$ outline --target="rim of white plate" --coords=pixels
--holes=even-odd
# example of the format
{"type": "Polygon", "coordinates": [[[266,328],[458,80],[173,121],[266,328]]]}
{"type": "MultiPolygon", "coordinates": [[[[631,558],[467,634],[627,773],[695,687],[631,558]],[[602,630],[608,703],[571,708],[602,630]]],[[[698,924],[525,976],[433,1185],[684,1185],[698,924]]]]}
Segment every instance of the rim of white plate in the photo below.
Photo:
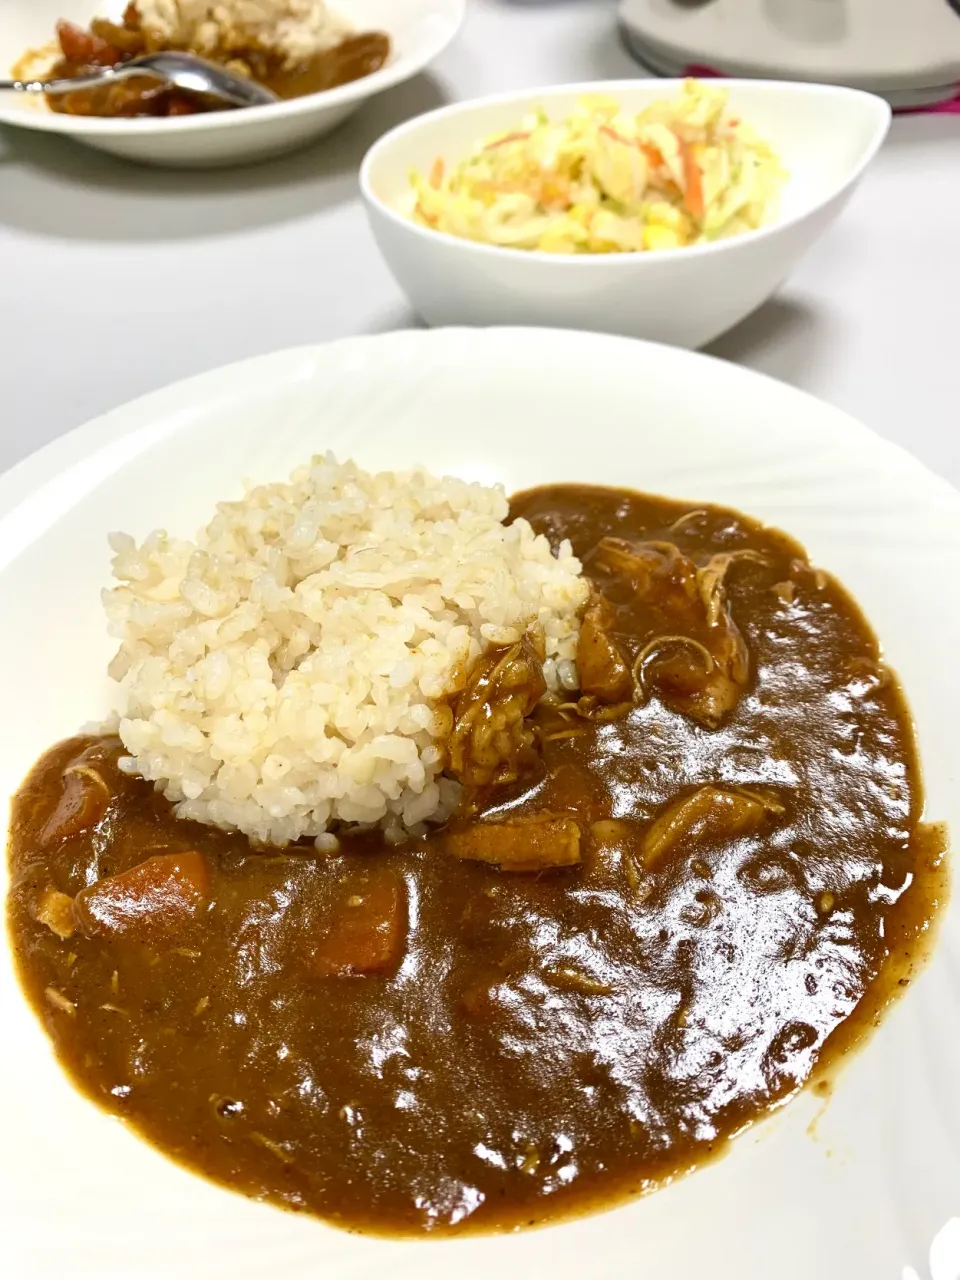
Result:
{"type": "Polygon", "coordinates": [[[352,353],[370,345],[458,346],[465,342],[552,343],[568,346],[586,364],[586,347],[592,344],[606,348],[620,345],[625,354],[639,346],[655,354],[658,360],[686,366],[704,364],[740,385],[762,383],[779,394],[810,406],[819,415],[830,415],[837,431],[857,436],[901,470],[936,488],[941,498],[954,501],[960,518],[960,492],[948,481],[934,473],[905,448],[879,434],[852,415],[811,394],[758,371],[751,370],[703,352],[695,352],[647,340],[575,330],[540,327],[493,326],[486,328],[454,326],[433,329],[404,329],[376,335],[358,335],[327,342],[303,344],[237,360],[165,385],[121,404],[64,433],[0,473],[0,520],[10,515],[32,497],[37,488],[100,448],[132,433],[131,417],[144,424],[182,405],[185,392],[195,401],[198,393],[213,392],[240,370],[267,372],[271,365],[326,353],[340,354],[348,362],[352,353]]]}

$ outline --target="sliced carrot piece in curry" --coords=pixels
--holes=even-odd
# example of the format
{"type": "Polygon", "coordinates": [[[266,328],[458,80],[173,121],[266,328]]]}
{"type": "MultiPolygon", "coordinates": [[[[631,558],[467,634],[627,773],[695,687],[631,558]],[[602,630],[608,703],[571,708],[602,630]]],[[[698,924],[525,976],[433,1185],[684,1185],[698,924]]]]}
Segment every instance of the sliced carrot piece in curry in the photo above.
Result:
{"type": "Polygon", "coordinates": [[[77,896],[75,914],[78,930],[89,937],[117,937],[149,943],[161,942],[175,935],[196,916],[208,901],[210,888],[209,871],[205,857],[195,850],[154,856],[117,875],[101,879],[77,896]]]}
{"type": "Polygon", "coordinates": [[[327,931],[314,950],[311,959],[312,970],[321,977],[355,975],[393,970],[399,965],[405,948],[407,929],[407,903],[405,886],[399,876],[391,872],[367,877],[345,896],[333,911],[327,931]]]}

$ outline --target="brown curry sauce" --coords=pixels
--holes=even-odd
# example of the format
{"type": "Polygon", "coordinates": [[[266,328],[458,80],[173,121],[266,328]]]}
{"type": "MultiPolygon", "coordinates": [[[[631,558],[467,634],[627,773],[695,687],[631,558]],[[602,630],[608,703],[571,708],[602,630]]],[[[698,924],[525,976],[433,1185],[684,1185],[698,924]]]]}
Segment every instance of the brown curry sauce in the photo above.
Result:
{"type": "Polygon", "coordinates": [[[471,789],[465,813],[444,832],[392,849],[371,835],[344,840],[338,856],[319,856],[312,847],[256,853],[243,838],[178,820],[149,784],[119,772],[117,739],[76,739],[56,746],[35,766],[13,805],[9,923],[22,984],[77,1086],[175,1159],[233,1188],[356,1230],[383,1234],[509,1229],[610,1205],[710,1159],[743,1126],[781,1103],[867,1031],[921,959],[947,881],[941,831],[921,824],[922,790],[908,710],[864,619],[840,585],[810,566],[797,543],[738,514],[615,490],[560,485],[517,495],[511,507],[554,541],[569,537],[600,594],[599,650],[641,673],[642,696],[631,710],[612,705],[627,689],[614,662],[605,697],[536,710],[537,766],[516,779],[471,789]],[[544,847],[562,862],[575,831],[576,860],[538,873],[510,874],[512,848],[535,863],[544,847]],[[719,569],[695,608],[676,589],[691,564],[719,569]],[[641,554],[656,565],[662,589],[640,588],[641,554]],[[697,664],[723,679],[697,684],[697,664]],[[467,859],[494,855],[504,869],[467,859]]]}

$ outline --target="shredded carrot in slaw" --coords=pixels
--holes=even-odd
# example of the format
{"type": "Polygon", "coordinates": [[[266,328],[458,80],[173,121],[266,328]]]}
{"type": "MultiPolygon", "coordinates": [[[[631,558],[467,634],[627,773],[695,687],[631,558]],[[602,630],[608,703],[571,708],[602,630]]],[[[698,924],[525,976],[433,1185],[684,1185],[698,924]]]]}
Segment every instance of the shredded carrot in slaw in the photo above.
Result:
{"type": "Polygon", "coordinates": [[[680,144],[680,152],[683,160],[684,178],[684,202],[687,210],[693,218],[700,220],[704,217],[705,211],[702,177],[700,169],[689,144],[681,139],[680,144]]]}

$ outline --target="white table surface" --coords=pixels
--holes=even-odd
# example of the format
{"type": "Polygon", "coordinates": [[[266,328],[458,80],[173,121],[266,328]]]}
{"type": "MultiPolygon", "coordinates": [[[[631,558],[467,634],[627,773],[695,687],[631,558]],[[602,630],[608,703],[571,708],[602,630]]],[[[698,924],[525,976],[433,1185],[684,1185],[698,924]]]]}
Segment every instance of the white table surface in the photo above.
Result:
{"type": "MultiPolygon", "coordinates": [[[[217,365],[285,346],[410,326],[418,323],[375,250],[360,202],[356,174],[364,149],[392,124],[446,101],[537,84],[642,74],[618,40],[613,0],[471,0],[466,28],[428,73],[372,102],[337,134],[306,151],[259,167],[210,174],[179,174],[126,165],[60,139],[11,129],[0,133],[0,471],[72,427],[143,392],[217,365]]],[[[712,347],[714,353],[774,375],[845,408],[960,486],[960,115],[899,118],[885,147],[842,219],[814,249],[777,298],[712,347]]]]}

